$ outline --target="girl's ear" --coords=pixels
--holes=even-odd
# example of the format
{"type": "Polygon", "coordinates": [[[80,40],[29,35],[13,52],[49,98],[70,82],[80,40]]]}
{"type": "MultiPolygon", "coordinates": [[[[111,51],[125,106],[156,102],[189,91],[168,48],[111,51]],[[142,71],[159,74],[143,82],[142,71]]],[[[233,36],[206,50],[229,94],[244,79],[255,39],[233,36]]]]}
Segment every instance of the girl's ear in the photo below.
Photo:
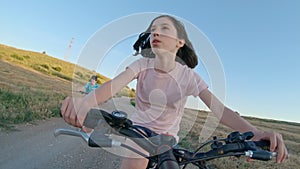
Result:
{"type": "Polygon", "coordinates": [[[185,42],[185,40],[183,39],[178,39],[178,42],[177,47],[181,48],[182,47],[184,46],[185,42]]]}

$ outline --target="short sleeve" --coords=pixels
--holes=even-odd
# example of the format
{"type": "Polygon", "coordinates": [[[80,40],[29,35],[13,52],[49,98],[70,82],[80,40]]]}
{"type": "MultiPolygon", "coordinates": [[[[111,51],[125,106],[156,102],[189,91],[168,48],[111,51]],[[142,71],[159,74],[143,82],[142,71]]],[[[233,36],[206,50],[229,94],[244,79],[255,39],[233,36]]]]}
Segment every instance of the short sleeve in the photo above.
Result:
{"type": "Polygon", "coordinates": [[[140,60],[141,59],[137,60],[132,63],[128,66],[125,68],[128,69],[128,68],[131,69],[134,73],[134,77],[137,78],[138,76],[138,74],[141,70],[141,65],[140,60]]]}
{"type": "Polygon", "coordinates": [[[188,95],[193,95],[195,97],[199,96],[200,93],[204,90],[208,88],[208,85],[206,83],[196,72],[192,71],[190,72],[191,76],[188,77],[190,77],[188,86],[187,91],[188,95]]]}
{"type": "Polygon", "coordinates": [[[139,74],[139,73],[148,68],[149,68],[149,64],[150,60],[149,58],[141,58],[137,60],[132,63],[128,66],[127,65],[126,70],[127,68],[131,69],[134,73],[134,77],[137,78],[139,74]]]}

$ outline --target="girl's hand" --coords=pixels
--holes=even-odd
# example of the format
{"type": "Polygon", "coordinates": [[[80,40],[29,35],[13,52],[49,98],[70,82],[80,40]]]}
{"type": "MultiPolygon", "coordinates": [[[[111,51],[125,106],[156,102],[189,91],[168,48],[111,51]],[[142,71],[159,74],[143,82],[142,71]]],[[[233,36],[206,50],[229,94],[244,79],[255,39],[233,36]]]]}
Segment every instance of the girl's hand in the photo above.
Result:
{"type": "Polygon", "coordinates": [[[63,102],[61,108],[61,113],[63,117],[63,118],[67,123],[76,127],[82,128],[83,123],[87,113],[89,111],[90,107],[86,104],[85,103],[82,98],[75,98],[67,97],[63,102]]]}
{"type": "Polygon", "coordinates": [[[284,143],[284,141],[281,134],[274,132],[258,131],[260,132],[255,133],[254,140],[266,140],[270,141],[270,151],[275,152],[277,152],[276,162],[278,162],[279,163],[284,161],[288,156],[288,152],[284,143]]]}

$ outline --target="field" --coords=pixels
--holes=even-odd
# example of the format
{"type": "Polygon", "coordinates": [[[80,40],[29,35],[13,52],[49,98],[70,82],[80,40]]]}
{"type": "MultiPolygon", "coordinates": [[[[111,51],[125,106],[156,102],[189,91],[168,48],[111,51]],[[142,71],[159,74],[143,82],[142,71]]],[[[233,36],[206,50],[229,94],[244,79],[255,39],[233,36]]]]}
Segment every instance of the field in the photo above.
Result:
{"type": "MultiPolygon", "coordinates": [[[[99,85],[110,79],[94,71],[83,68],[74,64],[57,59],[46,54],[18,49],[0,44],[0,130],[8,130],[13,129],[14,124],[24,123],[47,118],[58,116],[61,102],[66,96],[77,95],[81,95],[75,92],[72,93],[72,89],[77,90],[75,89],[81,87],[86,83],[92,75],[97,75],[99,85]]],[[[135,96],[134,90],[127,87],[125,87],[118,95],[133,97],[135,96]]]]}
{"type": "MultiPolygon", "coordinates": [[[[85,69],[61,60],[55,59],[45,54],[17,49],[0,44],[0,130],[10,131],[14,129],[14,125],[21,123],[32,123],[37,120],[53,117],[58,115],[61,102],[66,96],[72,95],[72,88],[74,83],[83,85],[95,71],[85,69]]],[[[290,169],[299,168],[300,164],[300,124],[280,121],[260,119],[251,117],[244,117],[259,128],[265,130],[274,130],[280,132],[284,137],[290,156],[286,163],[281,164],[277,164],[273,161],[269,162],[260,162],[254,161],[250,163],[246,162],[245,159],[229,158],[225,158],[212,161],[220,168],[292,168],[290,169]]],[[[203,138],[199,138],[200,133],[203,128],[205,120],[212,118],[208,112],[187,109],[183,118],[180,134],[181,138],[180,145],[184,147],[192,150],[196,149],[199,144],[199,140],[203,142],[203,138]]],[[[232,131],[223,125],[219,125],[213,134],[219,137],[224,137],[232,131]]],[[[125,88],[120,95],[134,97],[134,89],[125,88]]],[[[99,84],[103,83],[110,79],[102,75],[97,74],[100,78],[99,84]]]]}
{"type": "MultiPolygon", "coordinates": [[[[281,121],[277,121],[261,119],[250,117],[243,117],[251,123],[256,126],[260,129],[267,131],[276,131],[282,134],[286,145],[290,155],[288,160],[284,163],[278,164],[274,161],[264,162],[258,161],[246,162],[246,158],[241,158],[229,157],[214,160],[210,163],[216,164],[218,168],[225,169],[229,168],[232,169],[246,169],[250,168],[263,169],[280,169],[284,168],[293,169],[299,168],[300,164],[300,123],[292,123],[281,121]]],[[[209,116],[210,112],[198,111],[194,110],[186,109],[185,114],[182,120],[181,127],[180,136],[185,138],[181,140],[180,145],[186,148],[191,150],[195,150],[203,141],[201,137],[199,138],[201,130],[204,128],[204,124],[207,119],[214,119],[214,117],[210,115],[209,116]]],[[[219,124],[216,129],[213,133],[209,138],[212,139],[212,136],[216,136],[220,138],[225,137],[233,130],[221,124],[219,124]]]]}
{"type": "Polygon", "coordinates": [[[36,120],[48,118],[58,115],[60,102],[65,96],[71,94],[71,82],[52,77],[47,76],[43,74],[25,69],[18,66],[7,63],[0,60],[0,69],[1,67],[0,81],[0,130],[13,129],[14,124],[29,122],[36,120]]]}

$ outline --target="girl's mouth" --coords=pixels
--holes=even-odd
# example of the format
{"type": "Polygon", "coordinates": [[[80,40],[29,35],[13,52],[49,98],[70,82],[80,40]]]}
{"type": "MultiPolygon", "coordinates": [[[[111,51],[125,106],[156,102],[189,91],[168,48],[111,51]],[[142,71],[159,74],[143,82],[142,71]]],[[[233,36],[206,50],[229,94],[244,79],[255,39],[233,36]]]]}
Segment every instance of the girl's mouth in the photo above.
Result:
{"type": "Polygon", "coordinates": [[[156,39],[155,38],[152,42],[152,44],[156,44],[162,42],[160,41],[156,39]]]}

